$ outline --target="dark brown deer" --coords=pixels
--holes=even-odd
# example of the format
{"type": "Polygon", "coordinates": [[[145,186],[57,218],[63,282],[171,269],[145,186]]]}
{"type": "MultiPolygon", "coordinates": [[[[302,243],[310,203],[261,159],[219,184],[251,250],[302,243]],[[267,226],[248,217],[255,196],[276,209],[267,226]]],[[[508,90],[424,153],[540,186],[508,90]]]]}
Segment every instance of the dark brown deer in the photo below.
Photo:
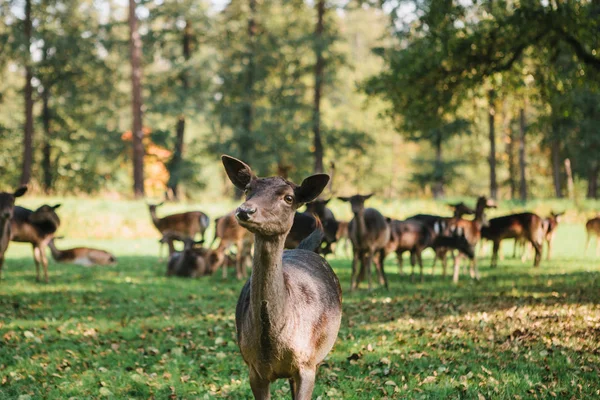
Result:
{"type": "Polygon", "coordinates": [[[175,241],[182,241],[185,245],[181,252],[175,252],[170,255],[167,267],[167,276],[174,276],[190,278],[197,278],[213,274],[218,268],[223,261],[215,250],[199,247],[203,242],[201,241],[196,242],[188,237],[183,237],[173,233],[166,233],[161,240],[162,242],[175,241]]]}
{"type": "Polygon", "coordinates": [[[236,210],[236,217],[241,225],[251,231],[255,238],[252,275],[241,291],[236,310],[236,322],[238,343],[244,360],[249,368],[250,385],[255,398],[265,400],[270,398],[270,383],[281,378],[289,379],[292,396],[295,400],[310,400],[314,387],[317,367],[335,344],[341,321],[341,289],[337,277],[325,259],[310,250],[314,244],[313,235],[322,236],[321,231],[316,231],[296,249],[284,251],[285,239],[292,226],[295,212],[299,207],[313,200],[322,192],[329,180],[328,175],[318,174],[306,178],[300,186],[279,177],[257,178],[247,164],[228,156],[221,156],[228,177],[237,188],[246,192],[246,201],[236,210]]]}
{"type": "Polygon", "coordinates": [[[225,253],[235,244],[237,252],[235,260],[236,276],[238,280],[247,277],[246,264],[246,260],[250,255],[253,242],[253,235],[239,224],[235,216],[235,211],[230,213],[215,220],[215,237],[212,243],[211,248],[219,238],[219,244],[215,252],[219,255],[222,265],[223,278],[227,278],[227,262],[225,262],[225,253]]]}
{"type": "Polygon", "coordinates": [[[56,213],[56,209],[60,207],[60,203],[53,206],[43,205],[34,211],[21,207],[15,205],[13,216],[11,220],[11,240],[15,242],[30,243],[32,244],[36,269],[36,279],[40,282],[40,262],[44,270],[45,283],[49,282],[48,275],[48,263],[46,253],[46,247],[56,232],[60,225],[60,219],[56,213]]]}
{"type": "Polygon", "coordinates": [[[340,200],[350,203],[354,216],[348,225],[349,236],[353,246],[353,258],[352,267],[351,290],[355,290],[365,274],[367,275],[368,287],[371,291],[371,266],[374,260],[377,270],[380,284],[386,287],[388,287],[383,264],[380,256],[376,258],[374,256],[384,249],[390,239],[390,228],[385,218],[380,212],[373,208],[365,208],[363,203],[373,195],[357,195],[349,197],[339,197],[340,200]],[[357,270],[359,260],[361,265],[360,271],[357,270]]]}
{"type": "Polygon", "coordinates": [[[337,232],[339,224],[331,210],[327,206],[330,200],[317,199],[317,200],[307,204],[305,214],[309,214],[316,215],[322,223],[325,236],[324,241],[324,245],[320,249],[320,253],[324,255],[330,254],[333,252],[332,247],[337,240],[337,232]]]}
{"type": "Polygon", "coordinates": [[[424,249],[432,245],[434,235],[430,228],[424,224],[416,220],[401,221],[399,220],[388,219],[390,230],[390,240],[381,252],[382,259],[379,263],[383,265],[385,255],[392,252],[396,253],[398,264],[399,274],[403,274],[403,252],[410,252],[411,267],[412,267],[411,279],[414,279],[414,267],[416,262],[419,262],[421,280],[423,280],[423,266],[421,254],[424,249]]]}
{"type": "Polygon", "coordinates": [[[535,252],[534,267],[538,267],[541,260],[543,236],[544,234],[542,218],[533,213],[522,213],[493,218],[489,220],[489,225],[482,228],[482,237],[493,242],[493,250],[491,266],[497,267],[498,254],[501,241],[505,239],[515,239],[524,238],[533,245],[535,252]]]}
{"type": "MultiPolygon", "coordinates": [[[[154,225],[161,234],[169,233],[178,235],[184,238],[187,237],[194,239],[198,233],[204,241],[204,234],[209,225],[210,219],[205,213],[198,211],[187,212],[169,215],[161,218],[157,217],[156,209],[165,202],[157,204],[148,204],[149,211],[154,225]]],[[[164,242],[168,245],[170,255],[175,251],[172,240],[164,242]]],[[[159,251],[159,259],[162,252],[162,241],[159,251]]]]}
{"type": "MultiPolygon", "coordinates": [[[[459,229],[464,235],[469,244],[474,248],[481,239],[483,228],[489,225],[489,223],[485,215],[485,210],[489,208],[496,208],[496,205],[494,201],[483,196],[480,196],[477,201],[475,211],[475,218],[472,220],[467,220],[460,218],[453,219],[450,225],[452,231],[459,229]]],[[[470,275],[472,279],[479,280],[479,273],[477,265],[477,258],[473,257],[470,261],[470,275]]],[[[453,282],[457,283],[459,278],[460,260],[463,254],[459,252],[455,260],[454,265],[453,282]]]]}
{"type": "Polygon", "coordinates": [[[11,237],[11,219],[12,219],[15,206],[15,199],[24,195],[28,187],[22,186],[12,193],[4,192],[0,192],[0,281],[2,278],[2,270],[4,262],[5,253],[8,247],[11,237]]]}
{"type": "Polygon", "coordinates": [[[586,242],[585,253],[586,255],[588,250],[590,241],[592,238],[592,236],[596,236],[597,241],[596,248],[596,257],[600,256],[600,216],[594,218],[587,221],[586,226],[586,231],[587,235],[586,242]]]}
{"type": "Polygon", "coordinates": [[[80,247],[63,250],[59,250],[54,243],[55,238],[53,236],[48,243],[53,259],[58,262],[63,263],[67,263],[79,265],[87,267],[99,265],[116,265],[117,261],[116,257],[110,253],[103,250],[85,247],[80,247]]]}

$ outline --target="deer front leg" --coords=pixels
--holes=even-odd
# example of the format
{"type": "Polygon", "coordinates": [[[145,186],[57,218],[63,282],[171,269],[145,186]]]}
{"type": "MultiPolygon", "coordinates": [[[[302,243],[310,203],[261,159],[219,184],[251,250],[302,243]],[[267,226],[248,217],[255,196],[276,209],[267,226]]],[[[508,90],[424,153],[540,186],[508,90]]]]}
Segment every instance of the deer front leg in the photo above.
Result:
{"type": "Polygon", "coordinates": [[[402,252],[400,251],[396,251],[397,259],[398,263],[398,267],[399,275],[403,275],[403,261],[402,252]]]}
{"type": "Polygon", "coordinates": [[[34,245],[33,248],[33,252],[36,269],[36,281],[40,282],[40,271],[41,253],[39,247],[38,247],[34,245]]]}
{"type": "Polygon", "coordinates": [[[387,278],[385,274],[384,266],[385,254],[385,250],[381,249],[379,253],[380,257],[375,257],[375,264],[377,269],[379,281],[380,285],[384,286],[387,290],[388,289],[388,285],[387,278]]]}
{"type": "Polygon", "coordinates": [[[295,392],[293,398],[295,400],[310,400],[314,389],[316,370],[305,369],[300,371],[299,376],[295,378],[295,392]]]}
{"type": "Polygon", "coordinates": [[[4,256],[3,254],[0,258],[0,282],[2,279],[2,269],[4,262],[4,256]]]}
{"type": "Polygon", "coordinates": [[[239,240],[236,244],[237,251],[236,256],[236,276],[238,280],[239,280],[245,277],[245,273],[242,269],[242,258],[243,253],[242,242],[239,240]]]}
{"type": "Polygon", "coordinates": [[[359,259],[360,251],[353,248],[352,274],[351,272],[351,286],[350,290],[353,291],[357,286],[357,267],[359,259]]]}
{"type": "Polygon", "coordinates": [[[371,266],[371,265],[373,258],[373,252],[370,248],[363,256],[363,267],[364,271],[367,275],[368,289],[370,292],[372,289],[371,266]]]}
{"type": "Polygon", "coordinates": [[[41,246],[40,247],[40,254],[41,256],[42,264],[44,271],[44,275],[45,283],[49,283],[48,270],[48,262],[46,252],[45,245],[41,246]]]}
{"type": "Polygon", "coordinates": [[[455,284],[458,283],[460,270],[460,261],[459,257],[461,256],[456,257],[455,255],[454,260],[454,264],[453,281],[455,284]]]}
{"type": "Polygon", "coordinates": [[[493,244],[493,250],[491,263],[491,267],[493,268],[497,267],[497,264],[498,254],[500,246],[500,242],[498,241],[494,241],[493,244]]]}
{"type": "Polygon", "coordinates": [[[256,400],[270,400],[270,392],[269,388],[270,386],[270,382],[262,378],[250,367],[250,372],[249,376],[250,384],[253,394],[256,400]]]}

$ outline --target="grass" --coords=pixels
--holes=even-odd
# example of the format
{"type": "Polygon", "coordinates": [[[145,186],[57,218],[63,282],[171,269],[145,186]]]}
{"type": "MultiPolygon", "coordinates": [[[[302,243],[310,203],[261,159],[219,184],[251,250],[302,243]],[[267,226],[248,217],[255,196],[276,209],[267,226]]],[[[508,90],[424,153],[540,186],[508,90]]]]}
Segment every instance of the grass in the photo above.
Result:
{"type": "MultiPolygon", "coordinates": [[[[386,261],[391,290],[344,292],[344,315],[338,341],[319,371],[314,398],[330,399],[463,398],[471,399],[588,398],[600,396],[600,260],[583,255],[583,226],[574,223],[561,225],[555,241],[555,258],[536,269],[508,258],[495,269],[489,269],[489,258],[480,258],[481,282],[475,283],[463,275],[457,287],[427,267],[425,282],[411,283],[408,276],[399,276],[392,256],[386,261]]],[[[95,201],[71,202],[67,198],[62,209],[63,230],[69,233],[62,247],[83,244],[109,249],[120,258],[116,267],[88,268],[50,263],[50,284],[37,283],[29,246],[11,243],[0,289],[0,399],[137,398],[251,399],[246,369],[235,342],[234,309],[242,282],[221,279],[220,274],[200,280],[170,279],[164,277],[165,263],[157,260],[156,234],[141,225],[131,225],[144,232],[136,239],[118,239],[92,234],[103,229],[93,224],[84,229],[74,223],[89,211],[100,221],[113,221],[102,214],[115,213],[114,221],[148,218],[135,202],[118,202],[99,211],[95,201]]],[[[342,255],[330,260],[345,289],[349,286],[350,261],[342,255]]],[[[291,398],[286,381],[272,385],[273,398],[291,398]]],[[[232,205],[214,205],[212,216],[232,205]]],[[[512,246],[505,246],[505,253],[512,253],[512,246]]],[[[117,233],[118,225],[106,228],[117,233]]]]}

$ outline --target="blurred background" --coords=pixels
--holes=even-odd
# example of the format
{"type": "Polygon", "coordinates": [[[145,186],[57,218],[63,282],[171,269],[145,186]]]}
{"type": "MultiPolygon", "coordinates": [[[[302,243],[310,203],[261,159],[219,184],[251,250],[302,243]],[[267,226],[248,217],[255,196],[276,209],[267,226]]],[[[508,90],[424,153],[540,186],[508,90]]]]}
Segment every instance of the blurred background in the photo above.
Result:
{"type": "Polygon", "coordinates": [[[579,207],[593,209],[596,203],[584,203],[583,198],[597,199],[600,167],[600,1],[480,1],[460,0],[372,1],[234,0],[230,1],[0,0],[0,172],[3,190],[28,183],[34,193],[58,196],[101,196],[109,199],[155,197],[205,202],[233,196],[218,158],[223,152],[244,159],[261,175],[280,174],[297,181],[316,170],[331,173],[333,193],[375,192],[379,199],[468,197],[484,194],[503,201],[571,197],[579,207]]]}

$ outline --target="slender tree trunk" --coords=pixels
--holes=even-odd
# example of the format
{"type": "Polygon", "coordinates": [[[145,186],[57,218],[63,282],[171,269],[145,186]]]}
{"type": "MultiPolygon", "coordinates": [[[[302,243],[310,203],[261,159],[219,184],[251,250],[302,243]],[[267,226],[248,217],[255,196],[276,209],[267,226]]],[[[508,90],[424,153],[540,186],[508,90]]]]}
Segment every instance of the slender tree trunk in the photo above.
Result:
{"type": "Polygon", "coordinates": [[[600,164],[596,161],[594,161],[589,171],[588,176],[588,184],[587,199],[598,199],[598,178],[600,170],[600,164]]]}
{"type": "Polygon", "coordinates": [[[315,75],[314,98],[313,123],[314,142],[313,142],[315,162],[314,167],[315,173],[323,173],[323,147],[320,126],[321,119],[320,113],[322,90],[323,84],[325,63],[323,55],[323,49],[324,41],[323,34],[324,28],[325,0],[318,0],[316,4],[317,10],[317,22],[315,30],[315,49],[316,61],[314,71],[315,75]]]}
{"type": "Polygon", "coordinates": [[[561,185],[561,175],[560,170],[561,166],[560,157],[560,142],[558,128],[557,124],[553,124],[552,140],[551,147],[552,170],[553,176],[553,183],[555,191],[555,195],[558,199],[563,197],[561,185]]]}
{"type": "Polygon", "coordinates": [[[512,124],[512,119],[510,114],[508,110],[507,104],[505,102],[504,111],[504,117],[505,145],[505,151],[507,155],[508,163],[508,171],[509,173],[508,180],[510,191],[510,198],[514,200],[516,197],[516,177],[517,173],[516,169],[514,153],[514,145],[515,141],[513,129],[512,124]]]}
{"type": "Polygon", "coordinates": [[[42,96],[43,105],[42,114],[44,133],[43,157],[42,164],[44,193],[49,194],[52,188],[51,142],[51,114],[49,106],[50,89],[48,84],[44,89],[42,96]]]}
{"type": "Polygon", "coordinates": [[[526,140],[525,142],[526,130],[525,109],[524,107],[520,109],[520,124],[519,157],[520,179],[520,197],[522,201],[526,201],[528,193],[527,189],[526,172],[526,140]]]}
{"type": "MultiPolygon", "coordinates": [[[[176,140],[174,152],[169,167],[170,178],[169,176],[168,188],[175,200],[179,200],[179,188],[178,188],[181,172],[181,166],[183,158],[185,129],[185,115],[181,113],[177,121],[176,132],[176,140]]],[[[191,51],[192,33],[191,22],[186,19],[184,30],[182,43],[184,59],[188,62],[191,57],[191,51]]],[[[185,96],[187,98],[189,87],[189,82],[187,72],[183,71],[181,75],[181,81],[185,96]]]]}
{"type": "Polygon", "coordinates": [[[496,167],[496,149],[495,126],[495,92],[493,89],[488,91],[489,97],[489,109],[488,113],[489,121],[489,130],[490,152],[489,156],[490,176],[490,197],[495,200],[497,199],[497,192],[498,188],[497,184],[496,167]]]}
{"type": "Polygon", "coordinates": [[[564,162],[566,174],[567,176],[567,181],[568,195],[570,200],[574,200],[576,204],[577,203],[577,199],[575,195],[574,184],[574,182],[572,172],[570,159],[566,158],[564,162]]]}
{"type": "MultiPolygon", "coordinates": [[[[434,168],[437,176],[437,172],[443,168],[442,147],[442,139],[441,134],[437,134],[434,142],[436,155],[434,168]]],[[[440,198],[444,196],[444,186],[443,179],[440,174],[440,178],[437,181],[433,183],[432,192],[434,198],[436,199],[440,198]]]]}
{"type": "Polygon", "coordinates": [[[138,23],[136,13],[136,4],[135,0],[129,0],[129,12],[130,46],[131,76],[132,90],[132,115],[133,119],[132,130],[133,152],[133,166],[134,194],[136,198],[143,197],[145,193],[144,186],[144,156],[145,152],[143,140],[142,105],[141,80],[142,75],[141,64],[141,40],[138,28],[138,23]]]}
{"type": "Polygon", "coordinates": [[[31,0],[25,0],[25,13],[24,30],[26,41],[26,60],[25,64],[26,80],[24,89],[25,119],[23,145],[23,150],[22,169],[20,181],[20,185],[28,185],[31,179],[33,159],[33,138],[34,134],[33,119],[33,93],[32,82],[33,74],[32,70],[30,48],[32,37],[32,18],[31,14],[32,10],[31,0]]]}

